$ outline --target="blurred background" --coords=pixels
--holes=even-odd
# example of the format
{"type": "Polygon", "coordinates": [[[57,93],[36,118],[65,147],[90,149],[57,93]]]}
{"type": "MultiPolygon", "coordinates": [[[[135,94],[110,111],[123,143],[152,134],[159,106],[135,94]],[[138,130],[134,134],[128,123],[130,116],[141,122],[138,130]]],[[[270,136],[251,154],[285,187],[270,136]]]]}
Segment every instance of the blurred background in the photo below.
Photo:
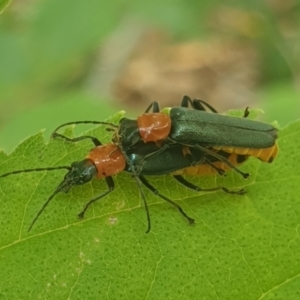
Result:
{"type": "Polygon", "coordinates": [[[208,102],[221,112],[231,108],[261,108],[266,112],[261,118],[269,123],[277,119],[279,126],[284,126],[300,117],[300,2],[296,0],[260,0],[248,1],[178,0],[174,1],[160,0],[146,1],[132,0],[90,1],[72,0],[13,0],[0,17],[0,148],[10,152],[22,140],[44,128],[46,137],[61,123],[77,120],[103,120],[121,110],[126,110],[128,116],[135,116],[143,111],[153,101],[159,101],[162,106],[178,105],[185,94],[208,102]]]}

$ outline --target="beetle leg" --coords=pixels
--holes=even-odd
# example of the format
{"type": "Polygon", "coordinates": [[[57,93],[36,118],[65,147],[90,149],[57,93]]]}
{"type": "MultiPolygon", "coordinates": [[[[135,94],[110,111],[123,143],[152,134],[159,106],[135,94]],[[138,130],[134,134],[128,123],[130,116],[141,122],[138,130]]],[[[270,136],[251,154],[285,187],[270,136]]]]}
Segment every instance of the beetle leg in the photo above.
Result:
{"type": "Polygon", "coordinates": [[[211,161],[206,158],[205,162],[209,165],[214,169],[215,169],[220,176],[226,176],[226,171],[222,169],[215,166],[211,161]]]}
{"type": "Polygon", "coordinates": [[[78,215],[79,218],[82,219],[84,218],[85,213],[89,207],[90,205],[104,197],[114,190],[114,182],[111,176],[109,176],[105,178],[108,187],[108,191],[107,191],[96,197],[92,199],[88,202],[85,205],[83,209],[78,215]]]}
{"type": "Polygon", "coordinates": [[[145,111],[145,113],[148,113],[152,108],[152,112],[155,113],[160,112],[160,110],[158,102],[154,101],[154,103],[153,101],[145,111]]]}
{"type": "Polygon", "coordinates": [[[245,111],[244,112],[243,118],[247,118],[248,117],[250,112],[249,111],[249,107],[246,107],[245,111]]]}
{"type": "Polygon", "coordinates": [[[153,186],[149,183],[145,177],[140,175],[139,178],[144,185],[152,192],[156,195],[169,203],[179,210],[179,211],[187,220],[191,225],[194,224],[195,220],[187,215],[181,207],[180,205],[170,199],[159,193],[159,191],[153,186]]]}
{"type": "Polygon", "coordinates": [[[242,175],[245,179],[249,177],[249,173],[245,173],[240,170],[232,163],[227,159],[221,155],[220,155],[213,151],[208,148],[198,145],[185,145],[191,148],[195,148],[200,150],[204,153],[206,153],[216,158],[220,161],[223,162],[233,169],[238,173],[242,175]]]}
{"type": "Polygon", "coordinates": [[[196,185],[195,185],[188,181],[180,175],[173,175],[174,178],[179,182],[186,187],[199,192],[204,191],[213,191],[222,190],[227,193],[234,194],[239,194],[241,195],[245,193],[245,191],[246,190],[242,189],[236,191],[230,190],[224,187],[218,186],[214,188],[203,189],[196,185]]]}
{"type": "Polygon", "coordinates": [[[185,107],[188,108],[190,104],[190,106],[194,109],[197,110],[206,111],[205,106],[210,109],[213,113],[218,113],[217,110],[210,105],[206,102],[202,100],[198,99],[190,100],[192,99],[188,96],[186,94],[183,98],[181,103],[181,107],[185,107]]]}

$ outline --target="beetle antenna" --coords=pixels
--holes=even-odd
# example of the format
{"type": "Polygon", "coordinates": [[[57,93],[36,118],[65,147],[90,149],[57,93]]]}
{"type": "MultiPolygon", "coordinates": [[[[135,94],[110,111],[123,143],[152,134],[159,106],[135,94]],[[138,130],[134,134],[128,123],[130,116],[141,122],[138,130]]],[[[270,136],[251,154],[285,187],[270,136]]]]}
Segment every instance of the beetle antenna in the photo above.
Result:
{"type": "Polygon", "coordinates": [[[62,124],[56,128],[53,132],[51,136],[53,136],[53,134],[57,132],[57,131],[63,127],[70,125],[79,124],[93,124],[106,125],[110,126],[114,128],[118,128],[119,126],[115,124],[109,122],[95,121],[72,121],[74,122],[69,122],[62,124]]]}
{"type": "MultiPolygon", "coordinates": [[[[71,167],[67,166],[61,166],[57,167],[53,167],[41,168],[25,169],[23,170],[18,170],[10,172],[0,175],[0,178],[6,177],[12,175],[22,173],[38,171],[47,171],[63,169],[71,170],[71,167]]],[[[29,231],[30,231],[37,220],[38,218],[46,207],[56,194],[64,189],[68,184],[63,181],[56,189],[53,194],[49,197],[35,217],[30,226],[28,230],[29,231]]]]}
{"type": "Polygon", "coordinates": [[[54,170],[65,169],[70,170],[72,169],[68,166],[60,166],[56,167],[52,167],[40,168],[26,169],[13,171],[0,175],[0,179],[1,178],[16,174],[30,172],[49,171],[54,170]]]}
{"type": "Polygon", "coordinates": [[[28,230],[29,233],[30,231],[37,220],[41,214],[50,202],[54,197],[55,195],[61,191],[67,186],[68,186],[68,183],[64,183],[64,180],[56,189],[43,205],[42,207],[36,215],[31,224],[28,230]]]}

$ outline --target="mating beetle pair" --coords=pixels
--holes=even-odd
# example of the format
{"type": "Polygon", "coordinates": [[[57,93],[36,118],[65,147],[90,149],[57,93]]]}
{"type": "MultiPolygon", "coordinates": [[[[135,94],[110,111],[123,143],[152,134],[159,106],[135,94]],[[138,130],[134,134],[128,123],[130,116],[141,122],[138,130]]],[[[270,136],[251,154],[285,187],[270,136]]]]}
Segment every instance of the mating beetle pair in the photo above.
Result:
{"type": "Polygon", "coordinates": [[[86,183],[94,177],[105,178],[108,188],[106,192],[90,200],[78,216],[82,218],[90,205],[110,193],[114,188],[114,182],[112,176],[124,170],[133,174],[141,193],[146,211],[148,223],[147,233],[151,229],[150,217],[146,199],[141,188],[141,183],[154,193],[177,208],[191,225],[195,220],[188,216],[177,203],[160,194],[147,180],[144,176],[153,175],[173,174],[175,179],[187,187],[197,191],[213,191],[221,189],[228,193],[243,194],[244,190],[231,191],[224,187],[216,187],[208,189],[202,189],[187,181],[180,175],[203,175],[207,173],[218,173],[223,175],[226,170],[232,168],[244,176],[249,175],[240,171],[237,166],[251,156],[270,162],[275,158],[278,150],[276,142],[277,131],[273,126],[263,123],[246,119],[219,115],[214,108],[200,100],[191,100],[186,95],[182,102],[182,106],[159,112],[158,104],[154,102],[143,115],[134,120],[123,118],[118,125],[104,122],[89,121],[65,123],[57,128],[53,133],[53,137],[59,137],[71,142],[76,142],[90,138],[94,146],[85,159],[79,162],[75,162],[69,167],[57,167],[30,169],[10,172],[0,176],[3,177],[24,172],[64,169],[69,169],[63,180],[44,204],[30,225],[30,230],[42,212],[57,193],[62,192],[68,192],[72,186],[86,183]],[[60,134],[56,131],[65,125],[81,123],[105,124],[116,128],[116,132],[113,138],[113,143],[103,145],[95,136],[83,136],[71,139],[60,134]],[[204,106],[210,109],[212,113],[206,112],[204,106]],[[189,103],[193,109],[188,109],[189,103]],[[148,113],[152,107],[153,113],[148,113]]]}

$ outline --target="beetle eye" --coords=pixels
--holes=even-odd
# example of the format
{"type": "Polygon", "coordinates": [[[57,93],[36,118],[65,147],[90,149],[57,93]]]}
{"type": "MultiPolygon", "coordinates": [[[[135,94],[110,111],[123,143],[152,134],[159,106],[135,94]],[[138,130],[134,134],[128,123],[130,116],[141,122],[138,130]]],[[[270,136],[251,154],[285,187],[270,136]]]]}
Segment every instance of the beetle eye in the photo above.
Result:
{"type": "Polygon", "coordinates": [[[70,187],[74,185],[81,185],[85,183],[90,181],[97,174],[97,170],[93,162],[89,159],[85,159],[85,160],[77,162],[72,163],[71,168],[71,170],[66,174],[64,182],[69,184],[67,185],[70,187]]]}

